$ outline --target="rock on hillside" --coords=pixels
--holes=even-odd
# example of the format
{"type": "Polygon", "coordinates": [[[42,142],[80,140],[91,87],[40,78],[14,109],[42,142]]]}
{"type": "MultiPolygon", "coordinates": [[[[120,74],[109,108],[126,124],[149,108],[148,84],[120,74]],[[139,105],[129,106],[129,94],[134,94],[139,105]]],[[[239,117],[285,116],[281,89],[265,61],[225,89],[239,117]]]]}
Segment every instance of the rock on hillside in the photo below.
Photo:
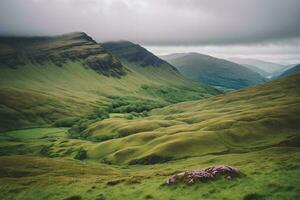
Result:
{"type": "Polygon", "coordinates": [[[98,44],[90,37],[86,34],[82,32],[78,32],[54,37],[0,37],[0,67],[7,67],[16,68],[20,66],[27,64],[25,63],[42,64],[50,62],[60,66],[69,61],[77,61],[81,62],[86,66],[91,68],[97,72],[106,76],[110,76],[119,77],[126,74],[126,72],[120,61],[115,58],[98,44]]]}

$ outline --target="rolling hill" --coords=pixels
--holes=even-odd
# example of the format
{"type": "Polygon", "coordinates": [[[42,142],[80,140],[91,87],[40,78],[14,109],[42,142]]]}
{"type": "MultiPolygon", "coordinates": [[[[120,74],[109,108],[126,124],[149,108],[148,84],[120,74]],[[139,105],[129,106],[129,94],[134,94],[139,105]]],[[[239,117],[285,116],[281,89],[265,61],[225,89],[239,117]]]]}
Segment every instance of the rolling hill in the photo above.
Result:
{"type": "Polygon", "coordinates": [[[36,38],[1,38],[0,93],[0,128],[0,199],[57,199],[78,200],[82,199],[115,200],[123,196],[129,199],[183,200],[188,199],[234,199],[298,199],[300,187],[299,148],[300,74],[291,75],[287,77],[234,92],[223,94],[209,86],[186,79],[171,65],[149,52],[139,45],[128,42],[118,42],[98,44],[84,33],[74,33],[61,36],[36,38]],[[239,178],[230,180],[219,178],[214,181],[190,185],[164,185],[166,179],[175,173],[225,164],[239,168],[242,174],[239,178]]]}
{"type": "Polygon", "coordinates": [[[101,107],[111,104],[112,99],[117,97],[143,99],[155,101],[157,106],[182,101],[204,98],[221,93],[206,85],[197,83],[186,79],[171,66],[165,63],[156,63],[159,59],[149,52],[144,52],[142,48],[138,49],[144,55],[150,55],[147,61],[151,67],[144,67],[138,64],[123,63],[85,33],[79,32],[53,37],[0,37],[0,92],[1,96],[0,103],[0,131],[21,128],[39,126],[48,126],[60,119],[68,117],[78,117],[88,115],[101,107]]]}
{"type": "Polygon", "coordinates": [[[108,119],[92,124],[87,130],[92,137],[107,134],[106,136],[117,133],[119,138],[105,142],[90,148],[90,157],[95,159],[104,158],[114,163],[130,163],[136,160],[142,160],[147,157],[155,155],[172,159],[177,159],[196,156],[203,156],[209,154],[214,154],[246,152],[271,146],[293,137],[297,138],[299,133],[299,127],[298,122],[300,119],[297,113],[300,111],[300,99],[299,92],[300,74],[257,86],[237,92],[227,94],[203,100],[190,102],[185,102],[165,107],[161,109],[153,110],[150,117],[143,118],[132,121],[130,120],[115,118],[108,119]]]}
{"type": "Polygon", "coordinates": [[[173,56],[169,56],[161,57],[173,65],[182,73],[189,78],[198,81],[206,83],[210,85],[230,89],[239,89],[261,83],[263,83],[266,79],[257,73],[243,66],[221,59],[197,53],[190,53],[186,54],[177,54],[173,56]]]}
{"type": "Polygon", "coordinates": [[[172,199],[219,199],[219,197],[236,200],[241,199],[299,199],[299,178],[300,173],[299,162],[300,150],[299,141],[300,81],[300,74],[290,76],[236,92],[229,93],[206,99],[175,104],[153,110],[146,116],[135,118],[128,118],[115,116],[102,120],[97,120],[90,124],[84,132],[90,137],[70,137],[68,128],[39,128],[5,132],[0,135],[0,160],[2,164],[0,168],[0,197],[4,199],[9,196],[13,199],[83,199],[103,199],[110,200],[117,199],[121,196],[125,196],[129,199],[155,199],[159,200],[172,199]],[[190,185],[181,184],[170,186],[163,185],[167,177],[182,171],[199,169],[218,164],[226,164],[234,166],[241,170],[242,174],[239,178],[231,180],[223,179],[190,185]]]}

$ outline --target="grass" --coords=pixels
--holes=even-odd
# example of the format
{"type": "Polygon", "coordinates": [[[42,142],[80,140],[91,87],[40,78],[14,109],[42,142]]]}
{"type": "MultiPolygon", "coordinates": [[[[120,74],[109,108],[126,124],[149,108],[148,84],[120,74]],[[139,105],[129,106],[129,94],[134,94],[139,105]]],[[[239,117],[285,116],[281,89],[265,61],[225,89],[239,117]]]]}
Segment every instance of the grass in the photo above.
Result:
{"type": "Polygon", "coordinates": [[[178,159],[187,157],[207,155],[208,154],[218,154],[226,152],[246,152],[278,144],[292,138],[296,138],[299,133],[299,123],[300,119],[298,114],[300,110],[299,97],[299,76],[294,76],[293,78],[280,80],[237,92],[215,97],[205,100],[176,104],[152,111],[149,117],[129,121],[125,119],[113,119],[95,123],[90,125],[90,133],[103,134],[107,134],[124,133],[129,136],[106,141],[96,145],[89,153],[92,158],[97,159],[104,158],[114,163],[129,163],[130,160],[139,159],[152,154],[178,159]],[[156,125],[158,121],[160,124],[156,125]]]}
{"type": "MultiPolygon", "coordinates": [[[[300,87],[300,76],[296,75],[236,92],[210,97],[221,93],[211,87],[185,79],[168,65],[158,66],[148,66],[148,59],[146,55],[147,66],[142,67],[133,62],[122,61],[127,73],[120,77],[109,77],[85,66],[80,59],[68,60],[60,66],[51,61],[43,64],[27,62],[17,68],[0,67],[0,132],[0,199],[72,199],[113,200],[123,198],[130,199],[183,200],[188,199],[229,200],[270,199],[275,200],[300,198],[300,139],[299,135],[300,87]],[[242,174],[239,178],[231,180],[219,179],[215,181],[188,186],[181,184],[170,186],[164,185],[165,179],[176,173],[188,170],[200,169],[219,164],[231,165],[240,169],[242,174]]],[[[62,45],[62,40],[57,44],[53,43],[50,49],[62,45]]],[[[76,49],[78,54],[83,49],[76,49]]],[[[73,44],[66,42],[63,46],[73,44]]]]}
{"type": "Polygon", "coordinates": [[[82,199],[95,199],[100,196],[109,200],[116,199],[121,196],[125,196],[130,199],[145,199],[149,198],[161,200],[170,199],[196,199],[200,198],[211,199],[252,199],[258,198],[273,199],[295,199],[299,198],[299,178],[300,173],[299,164],[299,151],[294,148],[271,148],[271,149],[249,153],[220,155],[212,155],[187,159],[166,164],[160,164],[152,166],[128,166],[124,168],[91,163],[83,163],[79,161],[56,158],[45,158],[22,156],[0,157],[6,161],[4,165],[1,165],[1,191],[2,199],[9,197],[16,199],[36,199],[37,195],[39,199],[61,199],[70,197],[80,195],[82,199]],[[191,186],[177,185],[168,187],[161,185],[169,175],[178,171],[192,169],[198,169],[220,163],[225,163],[239,167],[245,175],[239,178],[230,181],[221,179],[214,182],[203,183],[191,186]],[[113,180],[114,184],[110,184],[113,180]]]}
{"type": "Polygon", "coordinates": [[[186,102],[152,110],[148,116],[129,119],[114,114],[109,118],[89,124],[86,131],[93,136],[103,137],[98,141],[82,139],[72,139],[67,136],[68,128],[41,128],[12,131],[1,133],[0,144],[0,183],[0,199],[100,199],[113,200],[122,197],[129,199],[183,200],[188,199],[207,199],[211,200],[228,199],[232,200],[267,199],[275,200],[300,198],[300,168],[299,111],[299,74],[244,90],[210,98],[205,100],[186,102]],[[169,176],[182,171],[200,169],[219,164],[226,164],[239,168],[242,174],[239,178],[231,180],[219,179],[215,181],[188,186],[182,184],[170,186],[162,185],[169,176]]]}
{"type": "MultiPolygon", "coordinates": [[[[221,93],[219,91],[206,85],[194,82],[183,77],[175,70],[164,62],[157,66],[143,67],[136,63],[122,62],[110,54],[84,33],[74,33],[56,37],[27,37],[0,37],[0,53],[3,58],[0,62],[0,132],[16,129],[45,126],[50,126],[58,120],[71,117],[83,117],[95,110],[100,106],[107,106],[111,104],[112,98],[124,98],[128,104],[117,112],[130,111],[136,110],[130,107],[146,103],[150,106],[144,110],[149,110],[164,104],[204,98],[221,93]],[[166,95],[161,95],[157,88],[164,88],[170,97],[181,95],[174,101],[169,101],[166,95]],[[152,91],[144,90],[145,86],[156,89],[152,91]]],[[[151,59],[159,59],[147,51],[143,54],[149,54],[151,59]]]]}
{"type": "MultiPolygon", "coordinates": [[[[111,96],[118,97],[131,96],[138,101],[137,99],[152,101],[154,100],[160,104],[166,104],[167,102],[154,93],[150,93],[141,88],[146,84],[155,87],[162,85],[167,88],[177,88],[176,93],[183,92],[185,95],[183,86],[192,83],[183,78],[175,76],[165,76],[159,70],[152,72],[152,76],[145,75],[133,71],[120,79],[116,78],[110,78],[100,75],[89,69],[84,68],[79,62],[71,62],[66,64],[62,67],[58,67],[51,63],[42,66],[38,65],[26,65],[21,68],[16,70],[9,68],[1,68],[0,83],[0,93],[2,98],[0,100],[0,114],[1,122],[0,131],[9,130],[17,128],[26,128],[45,125],[48,126],[58,120],[68,117],[74,117],[83,116],[91,112],[99,106],[105,106],[110,104],[111,100],[111,96]],[[160,80],[154,79],[152,81],[152,77],[161,77],[160,80]]],[[[190,95],[181,99],[182,102],[187,99],[204,98],[210,95],[219,94],[214,89],[196,84],[193,91],[189,91],[190,95]]],[[[131,99],[130,103],[134,102],[131,99]]]]}

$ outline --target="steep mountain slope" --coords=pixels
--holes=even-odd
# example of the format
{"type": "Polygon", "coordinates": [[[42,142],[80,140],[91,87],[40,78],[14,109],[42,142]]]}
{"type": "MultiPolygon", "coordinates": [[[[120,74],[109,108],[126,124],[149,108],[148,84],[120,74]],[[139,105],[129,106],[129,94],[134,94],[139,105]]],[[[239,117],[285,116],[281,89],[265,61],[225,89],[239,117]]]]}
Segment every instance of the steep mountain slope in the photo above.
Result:
{"type": "Polygon", "coordinates": [[[228,60],[242,65],[246,65],[256,67],[268,73],[269,73],[268,78],[270,78],[276,74],[280,73],[287,69],[287,66],[286,66],[280,64],[269,62],[264,61],[255,59],[237,58],[228,58],[228,60]]]}
{"type": "Polygon", "coordinates": [[[182,55],[178,54],[175,59],[165,59],[170,63],[176,67],[181,72],[186,76],[194,80],[200,81],[208,84],[214,86],[222,87],[232,89],[238,89],[249,86],[261,83],[265,81],[265,78],[243,66],[221,59],[216,58],[209,56],[196,53],[190,53],[182,55]]]}
{"type": "Polygon", "coordinates": [[[125,71],[121,63],[110,55],[90,37],[84,33],[76,33],[68,34],[56,37],[1,37],[0,40],[1,57],[0,66],[11,67],[16,68],[24,65],[28,62],[42,65],[48,62],[52,62],[58,66],[61,66],[68,61],[73,61],[80,60],[82,64],[92,69],[101,74],[108,76],[114,76],[118,77],[126,74],[125,71]]]}
{"type": "Polygon", "coordinates": [[[295,66],[290,69],[287,70],[282,73],[279,77],[283,77],[288,76],[294,74],[300,73],[300,64],[299,64],[295,66]]]}
{"type": "Polygon", "coordinates": [[[172,103],[186,100],[199,99],[218,94],[218,91],[208,86],[187,80],[171,67],[152,67],[145,69],[138,64],[134,66],[122,62],[104,49],[91,38],[84,33],[73,33],[55,37],[0,37],[0,44],[0,120],[0,130],[4,130],[45,125],[50,125],[58,119],[66,117],[81,116],[93,112],[97,107],[111,104],[111,98],[118,96],[132,96],[143,99],[151,99],[160,103],[172,103]]]}
{"type": "Polygon", "coordinates": [[[141,66],[145,67],[149,66],[156,67],[160,67],[162,66],[170,68],[176,72],[176,68],[175,68],[163,60],[156,56],[151,53],[144,48],[137,44],[132,43],[128,41],[118,41],[116,42],[107,42],[102,44],[102,45],[105,49],[113,54],[122,60],[126,60],[128,62],[133,63],[137,63],[141,66]]]}

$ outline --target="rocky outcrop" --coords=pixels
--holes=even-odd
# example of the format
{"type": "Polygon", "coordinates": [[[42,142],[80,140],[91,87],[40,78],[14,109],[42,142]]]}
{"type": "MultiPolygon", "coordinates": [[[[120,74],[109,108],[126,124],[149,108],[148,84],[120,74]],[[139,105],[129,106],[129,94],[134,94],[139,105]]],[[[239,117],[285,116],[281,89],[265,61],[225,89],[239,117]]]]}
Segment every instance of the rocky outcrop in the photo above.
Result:
{"type": "Polygon", "coordinates": [[[128,41],[117,41],[115,42],[107,42],[102,44],[103,48],[110,52],[117,57],[122,60],[126,60],[128,62],[132,63],[136,63],[140,66],[145,67],[163,67],[161,66],[167,67],[173,70],[174,71],[178,72],[176,68],[171,65],[153,54],[146,49],[139,45],[128,41]]]}
{"type": "Polygon", "coordinates": [[[178,183],[193,184],[199,182],[204,182],[216,179],[219,175],[224,175],[226,179],[231,179],[236,177],[239,176],[240,172],[238,169],[233,167],[224,165],[219,165],[221,166],[214,166],[207,168],[203,170],[188,171],[177,174],[167,179],[166,184],[169,185],[178,183]]]}
{"type": "Polygon", "coordinates": [[[67,62],[73,62],[77,61],[103,75],[108,76],[119,77],[126,74],[125,68],[122,66],[121,62],[104,49],[91,38],[87,34],[79,32],[55,37],[0,37],[0,67],[7,67],[16,68],[27,63],[39,64],[41,65],[50,62],[60,67],[67,62]]]}

